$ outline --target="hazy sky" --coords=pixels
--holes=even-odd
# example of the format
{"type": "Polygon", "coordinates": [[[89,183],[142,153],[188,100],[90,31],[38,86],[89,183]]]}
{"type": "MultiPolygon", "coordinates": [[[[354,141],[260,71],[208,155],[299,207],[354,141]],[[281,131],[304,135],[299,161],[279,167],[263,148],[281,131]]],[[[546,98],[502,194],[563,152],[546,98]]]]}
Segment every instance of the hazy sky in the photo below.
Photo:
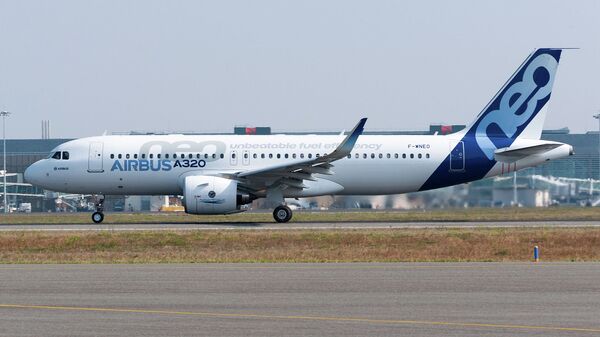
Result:
{"type": "Polygon", "coordinates": [[[463,124],[472,120],[534,47],[580,47],[562,54],[545,128],[568,127],[577,132],[598,128],[591,116],[600,109],[600,1],[321,1],[147,1],[26,1],[0,0],[0,109],[12,111],[7,131],[10,138],[40,138],[41,119],[51,119],[52,137],[83,137],[115,131],[143,130],[188,131],[230,131],[234,125],[272,126],[274,130],[338,130],[351,128],[362,115],[368,117],[367,130],[423,130],[431,123],[463,124]]]}

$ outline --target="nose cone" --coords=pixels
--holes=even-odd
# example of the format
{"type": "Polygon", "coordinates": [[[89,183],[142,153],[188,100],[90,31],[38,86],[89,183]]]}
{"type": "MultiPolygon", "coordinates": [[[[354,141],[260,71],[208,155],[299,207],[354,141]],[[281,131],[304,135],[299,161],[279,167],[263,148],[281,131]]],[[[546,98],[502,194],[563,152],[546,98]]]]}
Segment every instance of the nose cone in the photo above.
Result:
{"type": "Polygon", "coordinates": [[[39,174],[40,170],[39,168],[39,164],[36,162],[28,167],[25,171],[24,174],[24,181],[33,185],[37,185],[39,182],[39,174]]]}
{"type": "Polygon", "coordinates": [[[24,182],[29,183],[30,181],[31,170],[31,166],[27,167],[24,173],[24,182]]]}

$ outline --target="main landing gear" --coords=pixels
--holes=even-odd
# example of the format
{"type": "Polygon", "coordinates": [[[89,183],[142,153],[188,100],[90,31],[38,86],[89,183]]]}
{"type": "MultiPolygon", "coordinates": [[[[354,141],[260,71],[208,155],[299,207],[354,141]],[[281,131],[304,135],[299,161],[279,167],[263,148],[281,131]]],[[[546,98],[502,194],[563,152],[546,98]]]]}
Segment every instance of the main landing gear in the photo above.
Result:
{"type": "Polygon", "coordinates": [[[292,217],[292,211],[288,206],[284,205],[280,205],[275,208],[273,212],[273,216],[275,220],[279,223],[286,223],[290,221],[292,217]]]}
{"type": "Polygon", "coordinates": [[[100,197],[95,197],[95,204],[96,210],[92,215],[92,221],[97,224],[102,222],[104,218],[103,210],[104,196],[100,197]]]}

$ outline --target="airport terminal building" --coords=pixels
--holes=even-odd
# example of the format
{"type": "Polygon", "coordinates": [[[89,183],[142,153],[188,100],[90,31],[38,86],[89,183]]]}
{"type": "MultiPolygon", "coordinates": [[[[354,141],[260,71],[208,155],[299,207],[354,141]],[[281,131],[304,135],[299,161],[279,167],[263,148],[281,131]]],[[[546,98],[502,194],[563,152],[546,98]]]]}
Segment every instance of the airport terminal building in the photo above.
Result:
{"type": "MultiPolygon", "coordinates": [[[[33,211],[53,211],[60,210],[64,211],[87,210],[87,204],[82,196],[65,196],[55,192],[42,190],[23,181],[23,173],[28,166],[37,160],[47,157],[51,150],[61,144],[71,139],[10,139],[6,141],[7,192],[9,207],[13,210],[18,209],[19,205],[25,203],[31,203],[33,211]],[[74,205],[73,200],[78,200],[74,205]]],[[[599,132],[589,132],[581,134],[571,134],[567,128],[556,130],[545,130],[542,135],[542,139],[571,144],[574,148],[575,154],[567,158],[556,160],[540,166],[519,171],[519,180],[530,181],[524,177],[558,177],[572,185],[574,189],[563,193],[576,194],[581,194],[581,189],[589,186],[585,192],[591,196],[598,194],[596,186],[600,187],[600,179],[599,132]]],[[[469,205],[482,206],[493,205],[495,201],[494,194],[500,195],[503,188],[510,194],[508,190],[514,187],[505,179],[487,180],[473,184],[469,199],[469,205]],[[480,202],[485,199],[490,201],[480,202]]],[[[128,202],[124,197],[107,197],[106,206],[107,210],[125,211],[129,210],[138,211],[148,211],[157,209],[157,201],[150,197],[131,197],[128,202]]],[[[365,134],[390,134],[394,135],[409,134],[442,134],[456,132],[465,126],[458,125],[449,126],[433,125],[426,131],[413,131],[365,132],[365,134]]],[[[235,127],[234,134],[271,134],[270,128],[243,128],[235,127]]],[[[544,185],[538,182],[537,189],[544,185]]],[[[531,205],[538,205],[538,200],[531,205]]],[[[528,186],[533,183],[527,182],[528,186]]]]}

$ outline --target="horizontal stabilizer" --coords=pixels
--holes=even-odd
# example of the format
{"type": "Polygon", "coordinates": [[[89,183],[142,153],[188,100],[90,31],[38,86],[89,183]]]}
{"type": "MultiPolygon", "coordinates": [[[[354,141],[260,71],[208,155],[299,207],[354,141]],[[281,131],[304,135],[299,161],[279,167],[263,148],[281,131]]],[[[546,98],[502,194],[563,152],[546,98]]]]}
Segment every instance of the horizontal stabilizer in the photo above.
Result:
{"type": "Polygon", "coordinates": [[[495,151],[494,156],[496,161],[501,162],[511,163],[521,159],[532,155],[541,154],[554,149],[564,144],[555,142],[554,142],[545,142],[540,144],[525,146],[519,146],[502,148],[495,151]]]}

